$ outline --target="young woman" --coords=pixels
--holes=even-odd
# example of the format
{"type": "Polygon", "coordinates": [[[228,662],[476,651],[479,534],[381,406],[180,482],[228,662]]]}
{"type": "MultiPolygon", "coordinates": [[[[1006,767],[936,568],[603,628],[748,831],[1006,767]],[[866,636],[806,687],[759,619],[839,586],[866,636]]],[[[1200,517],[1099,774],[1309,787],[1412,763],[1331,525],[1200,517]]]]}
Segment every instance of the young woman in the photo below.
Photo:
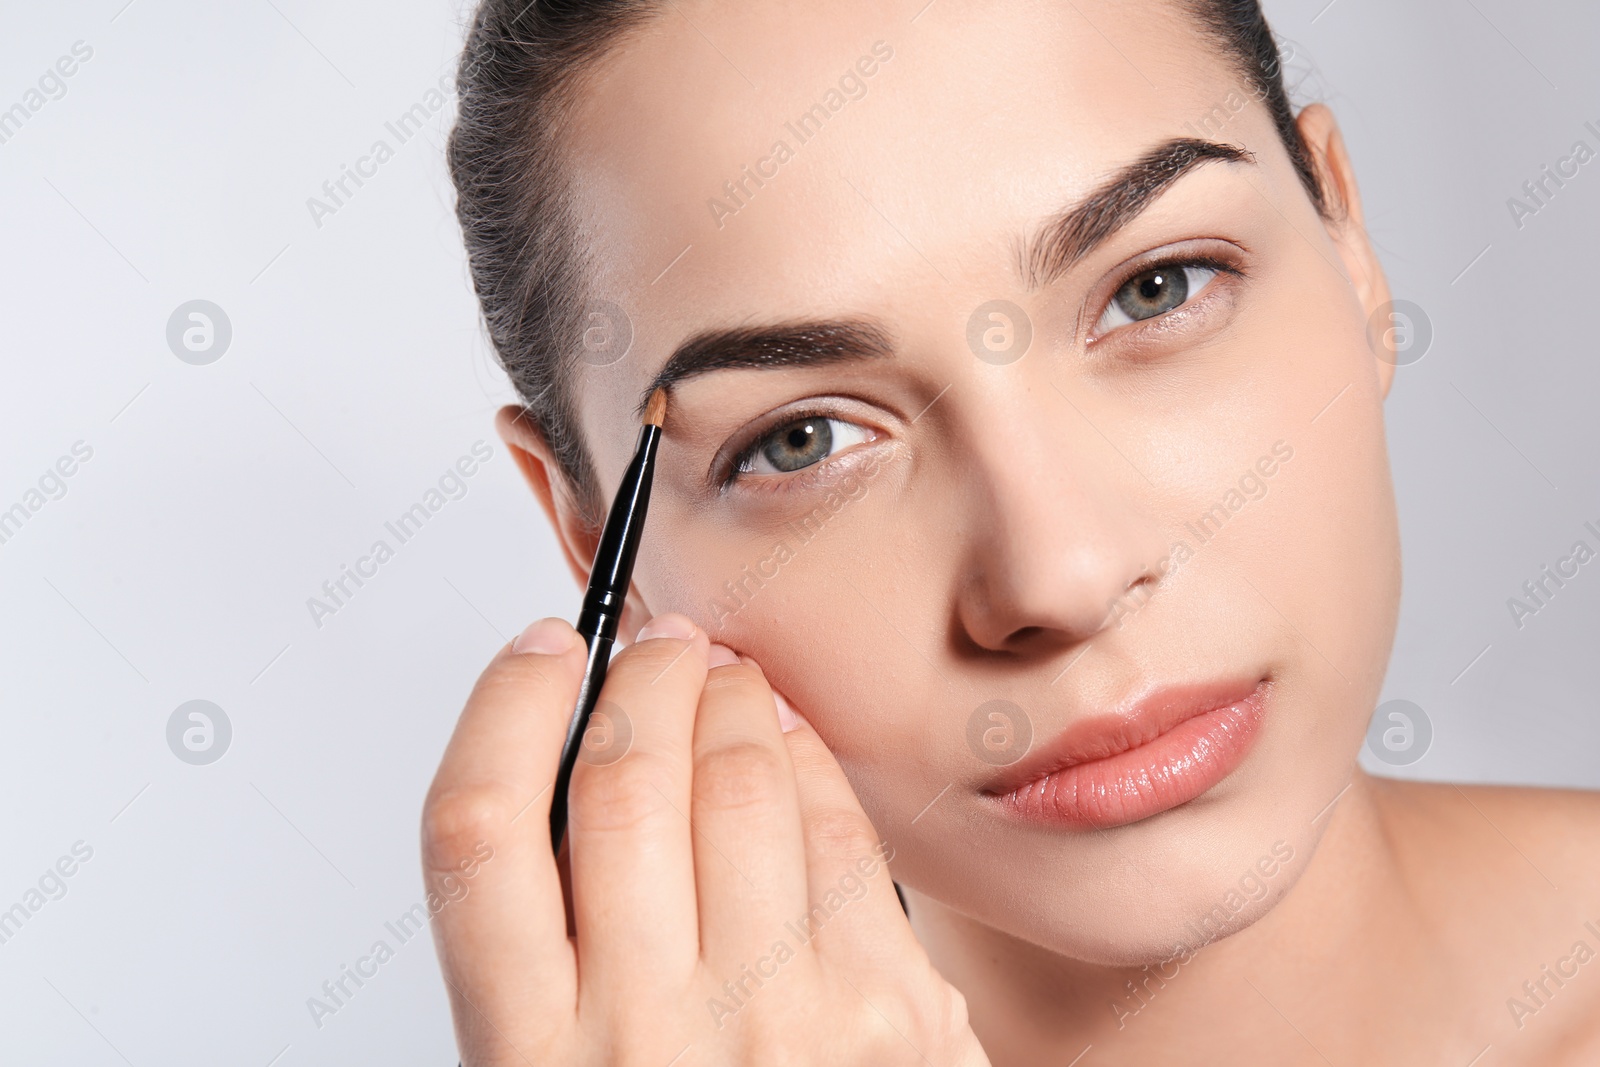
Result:
{"type": "Polygon", "coordinates": [[[1254,0],[908,0],[904,3],[487,0],[469,33],[450,155],[474,278],[494,343],[524,400],[498,421],[580,581],[652,388],[671,387],[664,443],[627,626],[636,638],[610,668],[599,738],[571,782],[570,865],[552,860],[546,820],[557,757],[583,665],[582,644],[565,621],[541,620],[493,659],[468,702],[425,807],[425,866],[437,882],[488,843],[493,855],[434,925],[466,1065],[898,1064],[1548,1064],[1600,1062],[1600,806],[1587,794],[1378,781],[1356,766],[1394,636],[1401,566],[1381,407],[1393,376],[1383,272],[1366,237],[1352,166],[1327,108],[1290,113],[1273,39],[1254,0]]]}

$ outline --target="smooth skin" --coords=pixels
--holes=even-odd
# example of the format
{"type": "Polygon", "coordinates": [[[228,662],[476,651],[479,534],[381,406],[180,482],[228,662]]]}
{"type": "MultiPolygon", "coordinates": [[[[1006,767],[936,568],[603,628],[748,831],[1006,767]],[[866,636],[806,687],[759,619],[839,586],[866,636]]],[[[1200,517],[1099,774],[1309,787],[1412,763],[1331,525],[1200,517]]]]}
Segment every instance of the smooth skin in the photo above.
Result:
{"type": "Polygon", "coordinates": [[[426,806],[424,862],[431,888],[460,874],[461,860],[493,842],[493,858],[479,869],[467,894],[438,914],[433,930],[451,998],[464,1063],[476,1067],[501,1064],[840,1063],[980,1065],[988,1062],[968,1024],[962,996],[935,972],[901,911],[873,830],[839,767],[810,726],[791,716],[786,732],[760,667],[715,644],[686,616],[667,614],[651,621],[612,663],[603,696],[630,720],[633,741],[620,760],[579,761],[571,783],[569,898],[552,855],[548,824],[550,769],[556,763],[584,664],[582,639],[564,620],[542,619],[498,655],[478,682],[449,745],[426,806]],[[803,926],[813,906],[839,902],[810,926],[803,926]]]}
{"type": "Polygon", "coordinates": [[[1346,148],[1328,108],[1308,106],[1298,120],[1337,211],[1318,216],[1259,102],[1216,111],[1241,80],[1171,4],[1106,0],[876,3],[676,0],[586,80],[568,151],[595,295],[625,307],[635,328],[628,358],[577,375],[574,405],[600,481],[597,496],[566,480],[537,430],[508,408],[498,422],[580,582],[594,547],[595,500],[610,499],[634,438],[640,398],[675,347],[709,329],[846,318],[876,322],[895,344],[889,357],[825,365],[721,370],[674,385],[625,634],[657,616],[690,618],[701,631],[659,683],[646,684],[686,646],[650,632],[620,656],[604,697],[627,709],[635,746],[620,762],[580,766],[572,806],[572,929],[564,922],[542,821],[578,663],[500,653],[471,700],[426,808],[429,869],[450,871],[481,837],[497,853],[435,924],[466,1064],[969,1063],[1016,1064],[1562,1065],[1600,1061],[1600,961],[1575,963],[1577,942],[1600,953],[1600,812],[1594,794],[1392,782],[1364,775],[1356,762],[1387,668],[1399,605],[1399,537],[1382,420],[1396,368],[1368,331],[1389,297],[1346,148]],[[1022,824],[985,791],[995,772],[967,744],[969,719],[991,697],[1025,708],[1040,743],[1150,687],[1252,673],[1274,683],[1258,736],[1238,767],[1197,799],[1132,823],[1086,832],[1022,824]],[[1199,130],[1252,156],[1191,171],[1060,278],[1034,289],[1016,275],[1018,238],[1158,143],[1199,130]],[[715,1020],[707,1001],[838,879],[813,856],[864,858],[886,842],[912,918],[901,915],[883,872],[733,1017],[715,1020]],[[778,173],[718,227],[705,204],[881,39],[894,54],[778,173]],[[1147,323],[1104,325],[1111,296],[1151,256],[1199,251],[1237,267],[1147,323]],[[728,475],[728,457],[796,412],[838,419],[845,444],[803,471],[728,475]],[[729,611],[725,589],[871,460],[871,478],[748,601],[729,611]],[[1295,453],[1176,571],[1159,565],[1177,539],[1280,439],[1295,453]],[[975,359],[966,335],[973,310],[999,297],[1025,309],[1035,346],[1006,366],[975,359]],[[1202,945],[1194,927],[1231,900],[1228,935],[1202,945]],[[809,725],[781,734],[769,689],[783,694],[809,725]],[[711,667],[710,641],[737,651],[740,663],[711,667]],[[1275,847],[1293,858],[1242,884],[1275,847]],[[1136,611],[1107,610],[1136,589],[1136,611]]]}

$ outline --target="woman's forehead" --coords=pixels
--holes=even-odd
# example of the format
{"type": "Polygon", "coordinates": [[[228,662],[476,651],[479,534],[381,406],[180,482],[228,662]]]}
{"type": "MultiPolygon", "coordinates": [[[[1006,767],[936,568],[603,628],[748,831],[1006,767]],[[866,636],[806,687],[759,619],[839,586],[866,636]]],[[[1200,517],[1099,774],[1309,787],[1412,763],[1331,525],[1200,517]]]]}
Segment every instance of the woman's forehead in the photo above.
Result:
{"type": "MultiPolygon", "coordinates": [[[[838,318],[871,306],[904,306],[903,292],[968,276],[991,288],[1014,273],[1020,236],[1165,139],[1190,135],[1191,122],[1238,87],[1229,66],[1163,5],[1142,5],[1137,17],[1110,3],[1011,0],[978,6],[936,3],[924,10],[828,2],[802,10],[760,0],[744,4],[674,4],[607,55],[585,81],[568,148],[591,296],[614,303],[629,317],[635,359],[607,368],[580,387],[580,418],[590,439],[630,406],[651,370],[676,344],[703,329],[756,321],[838,318]]],[[[1263,113],[1229,131],[1230,141],[1273,135],[1263,113]]]]}
{"type": "Polygon", "coordinates": [[[671,307],[716,279],[792,293],[799,277],[809,292],[835,279],[854,290],[862,281],[841,273],[864,255],[869,278],[873,248],[895,258],[932,225],[946,241],[964,234],[1009,233],[1181,128],[1232,88],[1226,68],[1165,5],[1141,5],[1137,19],[1123,5],[1016,0],[978,5],[887,6],[829,2],[801,7],[761,1],[737,4],[673,4],[606,57],[585,88],[568,151],[597,294],[653,297],[671,307]]]}

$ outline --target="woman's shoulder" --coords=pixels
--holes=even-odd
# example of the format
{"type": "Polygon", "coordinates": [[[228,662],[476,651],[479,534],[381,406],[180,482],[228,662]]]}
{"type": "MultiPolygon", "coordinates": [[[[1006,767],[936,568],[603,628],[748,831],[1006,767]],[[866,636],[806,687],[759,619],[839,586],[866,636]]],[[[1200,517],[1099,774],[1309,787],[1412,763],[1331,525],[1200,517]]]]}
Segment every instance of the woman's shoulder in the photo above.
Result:
{"type": "MultiPolygon", "coordinates": [[[[1524,877],[1541,878],[1554,887],[1562,881],[1544,868],[1563,874],[1574,888],[1600,888],[1600,791],[1582,789],[1442,783],[1375,778],[1380,809],[1386,822],[1412,850],[1422,850],[1431,862],[1491,863],[1486,874],[1520,859],[1524,877]]],[[[1600,909],[1600,899],[1591,898],[1591,905],[1600,909]]]]}
{"type": "Polygon", "coordinates": [[[1379,809],[1416,907],[1464,978],[1472,999],[1486,1014],[1478,1017],[1508,1062],[1600,1063],[1600,792],[1576,789],[1434,783],[1380,779],[1376,781],[1379,809]]]}
{"type": "Polygon", "coordinates": [[[1600,929],[1600,790],[1442,783],[1373,779],[1378,810],[1408,883],[1442,905],[1453,898],[1470,910],[1494,902],[1525,901],[1522,912],[1541,904],[1556,908],[1585,910],[1585,917],[1600,929]]]}

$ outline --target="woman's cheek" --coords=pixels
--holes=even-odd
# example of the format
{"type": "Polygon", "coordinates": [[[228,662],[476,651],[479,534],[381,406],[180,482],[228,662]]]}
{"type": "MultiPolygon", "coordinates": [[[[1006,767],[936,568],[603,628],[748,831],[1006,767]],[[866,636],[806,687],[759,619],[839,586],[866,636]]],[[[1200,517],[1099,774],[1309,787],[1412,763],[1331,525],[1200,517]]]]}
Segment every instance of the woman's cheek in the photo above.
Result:
{"type": "Polygon", "coordinates": [[[867,767],[904,748],[903,735],[926,744],[929,714],[949,695],[910,642],[921,641],[932,655],[943,639],[933,621],[947,618],[940,599],[944,571],[933,541],[919,537],[899,484],[869,478],[830,498],[820,494],[796,503],[792,519],[735,537],[682,525],[658,538],[647,559],[641,554],[639,583],[653,611],[678,610],[699,622],[713,638],[755,658],[770,680],[812,724],[845,766],[867,767]],[[692,558],[665,550],[661,543],[680,537],[697,546],[692,558]]]}

